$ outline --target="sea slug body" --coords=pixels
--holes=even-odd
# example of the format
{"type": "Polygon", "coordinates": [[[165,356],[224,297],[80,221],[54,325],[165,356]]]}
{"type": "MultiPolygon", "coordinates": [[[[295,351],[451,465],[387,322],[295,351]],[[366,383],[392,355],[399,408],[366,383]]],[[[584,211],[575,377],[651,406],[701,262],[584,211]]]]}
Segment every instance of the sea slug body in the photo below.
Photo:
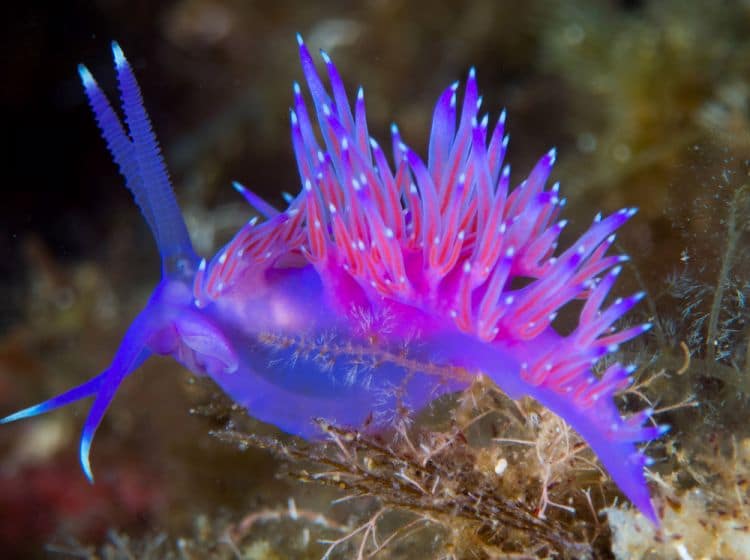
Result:
{"type": "Polygon", "coordinates": [[[615,406],[614,395],[629,385],[634,367],[612,362],[599,376],[593,373],[598,362],[617,350],[618,345],[648,330],[648,324],[617,331],[612,325],[642,298],[642,293],[604,304],[626,257],[608,254],[616,230],[635,214],[634,208],[597,218],[572,246],[557,253],[557,240],[567,222],[556,220],[564,204],[556,185],[545,187],[557,154],[548,151],[519,185],[511,189],[510,167],[503,162],[508,145],[504,110],[493,128],[481,108],[474,68],[470,71],[458,106],[459,82],[447,87],[436,103],[426,162],[404,143],[395,124],[391,129],[392,161],[368,132],[362,88],[351,105],[337,68],[323,52],[330,88],[324,87],[303,39],[297,41],[311,106],[295,83],[289,121],[302,190],[280,212],[237,183],[235,187],[266,220],[252,220],[209,261],[196,257],[129,62],[116,42],[113,49],[125,121],[121,120],[89,71],[81,65],[78,70],[101,132],[156,240],[162,258],[162,278],[147,305],[130,326],[110,366],[101,374],[61,395],[1,419],[5,423],[46,412],[85,397],[95,397],[81,437],[80,458],[86,476],[93,480],[88,456],[93,436],[121,381],[152,354],[170,355],[196,373],[208,375],[251,415],[301,437],[318,437],[312,417],[323,417],[337,424],[383,429],[401,413],[420,410],[440,395],[465,389],[477,373],[484,373],[512,398],[529,395],[565,419],[589,443],[621,490],[653,523],[658,523],[643,474],[650,460],[635,445],[659,437],[667,428],[651,424],[649,409],[624,419],[615,406]],[[568,334],[560,335],[554,326],[557,312],[573,300],[583,300],[577,326],[568,334]]]}

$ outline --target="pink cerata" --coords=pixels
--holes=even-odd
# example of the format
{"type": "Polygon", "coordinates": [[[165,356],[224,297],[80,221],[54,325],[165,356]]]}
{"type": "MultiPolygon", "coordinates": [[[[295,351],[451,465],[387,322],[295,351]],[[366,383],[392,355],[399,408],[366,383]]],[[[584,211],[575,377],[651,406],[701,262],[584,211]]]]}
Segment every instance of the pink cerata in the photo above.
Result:
{"type": "Polygon", "coordinates": [[[629,385],[634,367],[612,362],[599,377],[592,370],[622,343],[650,329],[648,324],[617,330],[612,325],[642,298],[642,293],[603,304],[627,257],[607,254],[617,229],[636,213],[627,208],[595,221],[570,248],[557,252],[557,239],[567,222],[556,221],[565,201],[559,197],[558,185],[545,186],[556,156],[553,149],[541,158],[524,181],[511,190],[510,166],[503,164],[509,138],[504,133],[505,111],[490,132],[487,116],[477,116],[481,105],[474,70],[470,70],[458,110],[458,81],[442,92],[435,107],[426,162],[403,142],[396,126],[392,126],[392,161],[368,132],[363,91],[359,89],[352,108],[338,70],[323,52],[330,88],[324,87],[303,39],[298,36],[301,65],[312,102],[312,114],[297,83],[289,120],[302,189],[280,212],[240,185],[235,186],[265,219],[251,221],[209,261],[195,255],[131,67],[117,44],[112,44],[125,122],[121,120],[85,66],[78,69],[92,109],[108,147],[155,238],[162,260],[162,278],[144,310],[134,319],[109,367],[92,379],[56,397],[1,419],[5,423],[41,414],[89,396],[95,397],[80,441],[80,460],[86,476],[93,481],[89,455],[92,438],[121,381],[153,354],[169,355],[197,374],[208,375],[250,415],[304,438],[320,436],[312,419],[319,416],[339,425],[385,429],[404,411],[419,411],[442,394],[464,390],[475,376],[483,372],[513,399],[529,395],[566,420],[589,444],[626,496],[654,523],[658,523],[643,472],[650,460],[636,445],[661,436],[668,427],[653,425],[650,409],[622,418],[613,397],[629,385]],[[558,310],[575,299],[584,300],[577,327],[563,336],[553,326],[558,310]]]}

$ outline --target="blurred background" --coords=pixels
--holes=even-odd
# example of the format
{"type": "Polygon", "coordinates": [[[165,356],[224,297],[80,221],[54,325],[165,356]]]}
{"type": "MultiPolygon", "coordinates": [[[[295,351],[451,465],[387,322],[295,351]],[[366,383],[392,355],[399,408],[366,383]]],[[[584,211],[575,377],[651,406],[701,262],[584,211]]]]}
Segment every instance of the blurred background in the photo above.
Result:
{"type": "MultiPolygon", "coordinates": [[[[570,236],[585,229],[596,212],[638,205],[641,214],[619,235],[620,247],[634,257],[634,269],[619,290],[646,288],[657,303],[669,277],[689,267],[697,279],[713,280],[726,235],[727,204],[747,177],[750,140],[750,2],[743,0],[482,0],[434,2],[424,0],[300,1],[186,0],[35,1],[6,5],[0,37],[3,196],[0,215],[0,415],[50,396],[100,371],[158,278],[158,260],[148,232],[100,138],[78,80],[76,64],[85,62],[112,100],[117,96],[109,41],[118,40],[135,69],[198,251],[209,256],[247,220],[250,210],[229,185],[237,179],[280,206],[283,192],[300,189],[287,130],[292,81],[301,79],[294,34],[301,31],[313,52],[323,47],[337,63],[349,91],[364,85],[372,136],[387,142],[390,123],[396,121],[408,144],[425,151],[433,105],[441,90],[476,66],[485,108],[494,120],[506,106],[515,184],[552,145],[559,150],[554,174],[567,198],[570,236]]],[[[262,452],[243,454],[208,437],[216,422],[188,412],[214,398],[215,391],[165,360],[153,360],[124,384],[96,438],[92,458],[97,484],[90,487],[77,465],[77,443],[86,403],[28,422],[0,428],[0,547],[3,557],[39,557],[48,543],[100,543],[112,527],[135,536],[165,532],[176,535],[195,531],[196,519],[237,518],[250,511],[282,505],[292,493],[298,503],[321,503],[317,491],[275,478],[277,463],[262,452]]],[[[681,338],[677,328],[665,330],[666,344],[681,338]]]]}

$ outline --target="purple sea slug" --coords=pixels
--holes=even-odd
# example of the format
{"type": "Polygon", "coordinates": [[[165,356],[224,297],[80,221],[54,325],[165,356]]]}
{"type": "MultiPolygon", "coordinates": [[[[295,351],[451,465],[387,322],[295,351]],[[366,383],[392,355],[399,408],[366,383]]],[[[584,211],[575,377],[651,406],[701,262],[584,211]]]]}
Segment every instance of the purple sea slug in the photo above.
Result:
{"type": "Polygon", "coordinates": [[[557,240],[566,223],[556,219],[565,202],[558,194],[558,184],[545,186],[556,156],[553,149],[541,158],[524,181],[511,190],[510,167],[503,162],[508,143],[504,110],[490,132],[487,115],[481,116],[475,69],[471,69],[458,107],[458,81],[442,92],[435,107],[426,162],[404,143],[395,124],[391,129],[392,161],[368,132],[362,88],[351,105],[337,68],[323,52],[330,90],[323,85],[302,37],[298,38],[302,68],[312,102],[309,107],[297,83],[290,115],[292,140],[302,189],[280,212],[240,185],[234,185],[266,220],[252,220],[208,262],[195,254],[130,65],[117,44],[112,44],[125,121],[121,120],[85,66],[78,70],[102,136],[153,233],[162,259],[162,278],[143,311],[134,319],[109,367],[92,379],[56,397],[1,419],[1,424],[41,414],[92,395],[94,399],[80,441],[80,460],[86,476],[93,481],[89,455],[92,439],[121,381],[153,354],[170,355],[197,374],[207,375],[252,416],[307,439],[320,435],[311,419],[319,416],[338,424],[383,429],[404,411],[418,411],[442,394],[464,390],[478,373],[484,373],[512,398],[529,395],[562,417],[588,442],[621,490],[652,522],[658,523],[643,473],[650,460],[636,445],[660,437],[668,428],[650,423],[650,409],[622,418],[612,397],[629,385],[634,367],[612,362],[599,376],[592,373],[596,364],[617,350],[619,344],[650,329],[648,324],[617,330],[612,326],[644,296],[639,294],[604,303],[627,257],[607,254],[617,229],[636,213],[628,208],[596,220],[571,247],[557,253],[557,240]],[[576,328],[563,336],[553,326],[558,310],[575,299],[584,301],[576,328]]]}

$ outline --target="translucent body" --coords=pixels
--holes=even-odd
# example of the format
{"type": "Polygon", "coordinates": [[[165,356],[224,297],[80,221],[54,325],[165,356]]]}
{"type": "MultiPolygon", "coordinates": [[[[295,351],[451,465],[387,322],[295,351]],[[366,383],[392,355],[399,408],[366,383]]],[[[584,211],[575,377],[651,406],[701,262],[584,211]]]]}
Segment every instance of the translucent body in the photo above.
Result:
{"type": "MultiPolygon", "coordinates": [[[[429,363],[434,349],[424,344],[405,345],[404,340],[414,340],[414,324],[403,313],[387,308],[357,311],[350,316],[321,312],[331,306],[314,267],[308,266],[266,270],[267,280],[253,282],[255,294],[249,297],[240,289],[201,309],[200,314],[187,328],[200,333],[215,330],[210,337],[186,341],[183,311],[174,323],[177,337],[164,336],[165,344],[158,350],[170,353],[198,373],[207,373],[238,403],[246,407],[251,415],[276,425],[288,432],[307,437],[320,435],[312,420],[321,417],[345,425],[361,426],[369,416],[372,426],[384,425],[400,405],[416,411],[441,393],[462,387],[453,378],[414,370],[415,363],[429,363]]],[[[183,285],[186,309],[195,313],[192,296],[183,285]]]]}

